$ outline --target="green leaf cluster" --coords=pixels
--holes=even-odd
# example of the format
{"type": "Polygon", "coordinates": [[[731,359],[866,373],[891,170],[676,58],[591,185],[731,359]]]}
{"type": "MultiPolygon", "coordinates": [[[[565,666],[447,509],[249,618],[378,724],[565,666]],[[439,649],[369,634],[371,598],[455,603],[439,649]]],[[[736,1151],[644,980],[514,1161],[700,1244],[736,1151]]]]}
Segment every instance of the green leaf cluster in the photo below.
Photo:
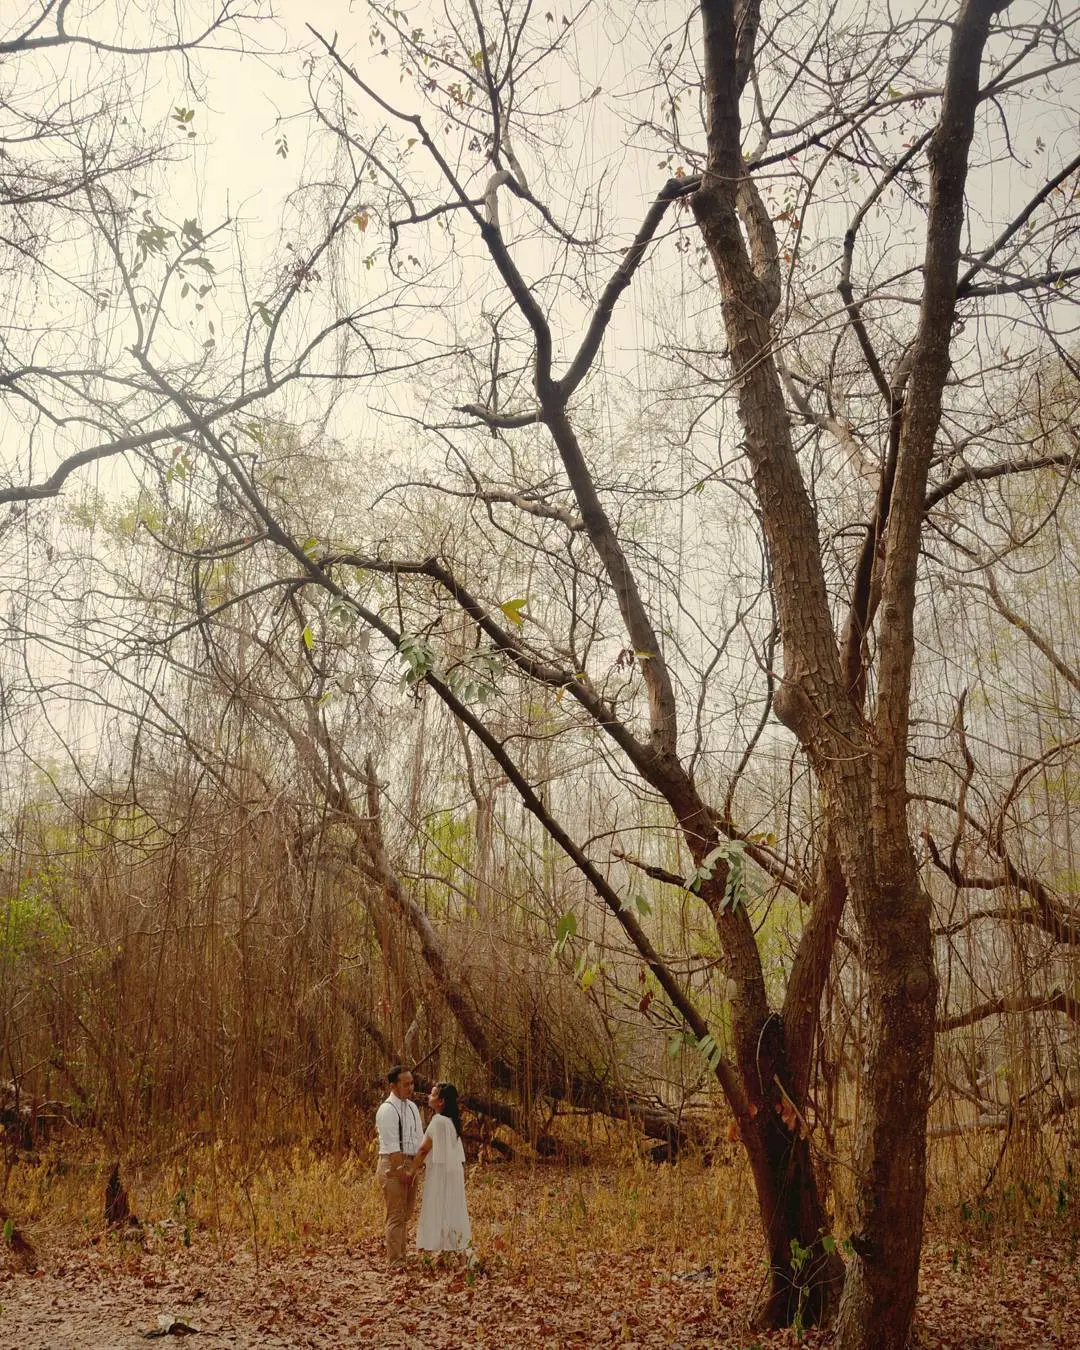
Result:
{"type": "Polygon", "coordinates": [[[693,894],[700,894],[702,884],[713,879],[717,866],[722,862],[726,862],[728,869],[724,893],[720,903],[721,912],[745,903],[744,865],[745,861],[745,844],[738,839],[719,843],[702,861],[699,865],[691,870],[684,879],[684,887],[693,894]]]}
{"type": "Polygon", "coordinates": [[[60,952],[66,939],[67,927],[52,905],[40,892],[37,883],[23,888],[16,895],[0,899],[0,959],[15,962],[32,956],[50,958],[60,952]]]}
{"type": "Polygon", "coordinates": [[[435,653],[429,641],[421,635],[405,633],[400,637],[398,645],[398,654],[405,668],[401,677],[401,689],[406,690],[414,689],[434,670],[435,660],[435,653]]]}

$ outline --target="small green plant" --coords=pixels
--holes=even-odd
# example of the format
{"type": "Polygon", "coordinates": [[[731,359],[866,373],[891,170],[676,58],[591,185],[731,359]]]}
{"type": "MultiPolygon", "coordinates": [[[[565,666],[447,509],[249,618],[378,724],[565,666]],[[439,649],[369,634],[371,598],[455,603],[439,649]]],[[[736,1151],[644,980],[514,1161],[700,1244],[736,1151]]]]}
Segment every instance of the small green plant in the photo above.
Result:
{"type": "Polygon", "coordinates": [[[792,1238],[790,1246],[791,1252],[791,1262],[797,1293],[797,1305],[793,1319],[792,1326],[797,1338],[801,1341],[806,1333],[805,1313],[808,1291],[807,1281],[803,1278],[812,1254],[812,1247],[801,1244],[797,1238],[792,1238]]]}

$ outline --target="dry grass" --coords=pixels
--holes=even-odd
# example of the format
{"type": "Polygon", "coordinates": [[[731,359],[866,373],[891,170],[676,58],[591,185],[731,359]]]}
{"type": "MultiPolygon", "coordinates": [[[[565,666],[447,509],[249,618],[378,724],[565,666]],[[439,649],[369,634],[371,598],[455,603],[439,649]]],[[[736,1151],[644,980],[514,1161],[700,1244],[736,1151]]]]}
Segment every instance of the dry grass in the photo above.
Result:
{"type": "MultiPolygon", "coordinates": [[[[515,1273],[528,1266],[541,1246],[558,1250],[572,1266],[586,1253],[637,1254],[653,1265],[677,1269],[720,1268],[733,1246],[763,1254],[752,1183],[744,1159],[733,1153],[711,1168],[689,1159],[676,1166],[647,1164],[614,1147],[606,1163],[583,1166],[476,1163],[468,1168],[469,1201],[478,1251],[515,1273]]],[[[176,1232],[185,1242],[200,1232],[230,1251],[246,1243],[258,1258],[272,1258],[315,1241],[357,1242],[381,1231],[381,1199],[373,1183],[374,1157],[372,1151],[326,1152],[306,1146],[248,1148],[222,1143],[192,1147],[166,1160],[126,1164],[123,1170],[132,1208],[146,1228],[176,1232]]],[[[1032,1179],[1030,1147],[999,1159],[1001,1138],[989,1136],[967,1144],[963,1157],[941,1142],[931,1151],[927,1233],[931,1240],[1008,1247],[1034,1226],[1049,1225],[1074,1244],[1080,1235],[1080,1185],[1065,1156],[1032,1179]],[[992,1169],[992,1185],[981,1189],[992,1169]]],[[[12,1167],[1,1199],[40,1251],[58,1250],[102,1232],[106,1162],[52,1150],[12,1167]]],[[[836,1235],[847,1231],[842,1205],[836,1235]]]]}
{"type": "MultiPolygon", "coordinates": [[[[664,1167],[636,1161],[616,1161],[607,1166],[567,1168],[556,1164],[517,1165],[476,1164],[468,1169],[469,1200],[477,1249],[513,1272],[528,1265],[541,1244],[562,1251],[571,1266],[586,1252],[638,1253],[652,1263],[690,1269],[720,1263],[734,1233],[756,1240],[757,1218],[748,1173],[741,1163],[706,1168],[693,1162],[664,1167]]],[[[203,1145],[162,1165],[128,1166],[125,1177],[132,1209],[146,1227],[212,1235],[224,1248],[246,1243],[265,1259],[314,1240],[357,1241],[381,1230],[381,1199],[373,1183],[374,1159],[370,1153],[317,1154],[304,1147],[251,1151],[203,1145]]],[[[9,1178],[5,1203],[40,1251],[56,1250],[101,1232],[106,1164],[45,1154],[36,1162],[16,1165],[9,1178]]]]}

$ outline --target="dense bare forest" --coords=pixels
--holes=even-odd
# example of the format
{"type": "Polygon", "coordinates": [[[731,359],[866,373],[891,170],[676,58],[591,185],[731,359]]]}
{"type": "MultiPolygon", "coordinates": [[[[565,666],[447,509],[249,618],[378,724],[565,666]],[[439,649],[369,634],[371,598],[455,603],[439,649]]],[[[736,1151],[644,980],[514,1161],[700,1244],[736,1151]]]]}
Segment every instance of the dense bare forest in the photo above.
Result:
{"type": "Polygon", "coordinates": [[[27,1271],[70,1290],[73,1346],[120,1335],[88,1288],[168,1267],[176,1295],[254,1300],[240,1344],[343,1345],[384,1324],[418,1344],[760,1344],[1064,1346],[1077,1307],[1080,873],[1072,807],[1080,765],[1079,14],[1056,0],[930,0],[918,6],[734,0],[542,9],[512,0],[395,6],[217,0],[14,0],[0,21],[0,535],[5,592],[0,627],[0,1117],[3,1123],[4,1316],[18,1344],[44,1306],[27,1271]],[[425,1266],[427,1321],[392,1312],[413,1295],[379,1264],[373,1119],[391,1063],[461,1089],[475,1247],[449,1274],[425,1266]],[[349,1299],[295,1293],[297,1251],[311,1248],[356,1276],[349,1299]],[[263,1271],[295,1289],[269,1324],[263,1271]],[[561,1298],[597,1300],[594,1322],[557,1312],[561,1298]],[[991,1262],[1013,1294],[985,1304],[991,1262]]]}

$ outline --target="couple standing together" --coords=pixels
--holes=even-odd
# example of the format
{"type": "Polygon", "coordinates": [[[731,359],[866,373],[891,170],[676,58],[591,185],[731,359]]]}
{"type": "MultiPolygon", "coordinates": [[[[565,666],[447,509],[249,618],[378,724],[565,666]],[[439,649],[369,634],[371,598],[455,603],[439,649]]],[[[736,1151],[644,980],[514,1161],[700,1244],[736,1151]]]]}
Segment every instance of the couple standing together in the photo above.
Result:
{"type": "Polygon", "coordinates": [[[379,1150],[377,1176],[386,1204],[386,1251],[392,1266],[405,1260],[408,1224],[415,1205],[418,1172],[426,1160],[427,1170],[416,1240],[420,1251],[463,1251],[468,1247],[471,1231],[464,1190],[464,1156],[456,1088],[450,1083],[435,1083],[427,1100],[434,1113],[426,1132],[413,1097],[413,1073],[397,1065],[388,1071],[389,1095],[378,1108],[375,1119],[379,1150]]]}

